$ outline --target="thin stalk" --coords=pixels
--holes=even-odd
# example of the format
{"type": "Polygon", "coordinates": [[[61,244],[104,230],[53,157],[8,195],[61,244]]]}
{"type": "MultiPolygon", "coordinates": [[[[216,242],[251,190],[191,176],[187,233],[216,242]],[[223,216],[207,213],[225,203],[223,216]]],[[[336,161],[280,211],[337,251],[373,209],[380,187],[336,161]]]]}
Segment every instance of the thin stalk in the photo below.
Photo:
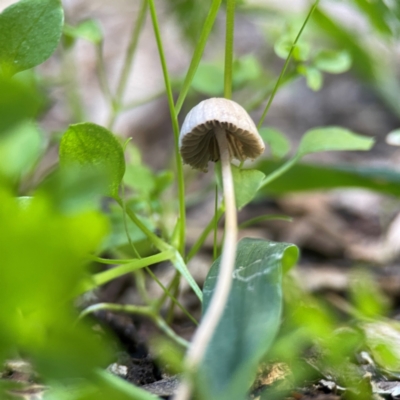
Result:
{"type": "Polygon", "coordinates": [[[228,99],[232,99],[232,85],[233,63],[233,53],[234,33],[235,11],[235,0],[227,0],[226,21],[226,27],[225,50],[225,57],[224,80],[224,97],[228,99]]]}
{"type": "MultiPolygon", "coordinates": [[[[212,337],[225,307],[231,287],[236,253],[237,229],[237,219],[233,179],[231,170],[229,149],[225,131],[224,129],[216,129],[216,136],[219,146],[222,171],[223,186],[226,210],[225,227],[225,237],[218,279],[216,285],[212,299],[200,325],[193,338],[186,360],[188,375],[192,376],[197,369],[203,358],[210,340],[212,337]]],[[[178,390],[175,400],[187,400],[190,398],[193,384],[187,375],[178,390]]]]}
{"type": "Polygon", "coordinates": [[[257,126],[259,128],[261,127],[268,112],[274,98],[280,86],[283,77],[285,73],[291,59],[292,54],[303,31],[315,9],[316,9],[320,0],[316,0],[309,12],[296,37],[289,51],[289,53],[286,59],[283,67],[274,88],[269,99],[265,109],[263,113],[257,126]]]}
{"type": "Polygon", "coordinates": [[[147,0],[142,0],[138,16],[134,26],[129,44],[127,49],[123,66],[118,82],[115,96],[112,103],[112,110],[107,126],[111,130],[121,109],[121,105],[124,93],[126,89],[127,84],[133,61],[136,51],[139,39],[145,21],[147,9],[147,0]]]}
{"type": "MultiPolygon", "coordinates": [[[[213,235],[213,259],[214,261],[217,257],[218,244],[217,243],[218,220],[217,218],[216,218],[214,218],[213,235]]],[[[218,211],[218,185],[215,185],[215,198],[214,211],[214,215],[217,215],[218,211]]]]}
{"type": "Polygon", "coordinates": [[[188,92],[190,88],[191,83],[195,75],[198,66],[201,60],[205,47],[207,43],[208,37],[211,32],[213,26],[221,4],[221,0],[213,0],[208,14],[201,33],[196,47],[193,56],[187,73],[185,77],[183,85],[177,101],[175,107],[176,114],[178,115],[181,109],[188,92]]]}
{"type": "MultiPolygon", "coordinates": [[[[129,217],[147,237],[158,250],[163,251],[170,249],[170,245],[156,235],[146,227],[143,223],[135,214],[129,207],[125,208],[126,213],[129,217]]],[[[121,198],[117,197],[115,199],[122,209],[124,209],[124,204],[121,198]]]]}
{"type": "Polygon", "coordinates": [[[294,157],[290,159],[280,167],[276,170],[267,176],[265,177],[260,186],[260,189],[266,186],[274,180],[281,176],[283,174],[288,170],[294,166],[300,159],[301,158],[299,155],[295,155],[294,157]]]}
{"type": "Polygon", "coordinates": [[[174,254],[173,250],[168,250],[157,254],[144,258],[132,260],[130,263],[117,266],[117,267],[98,273],[91,277],[91,281],[86,283],[82,288],[81,292],[85,292],[96,288],[106,283],[119,277],[132,272],[139,269],[161,262],[168,260],[172,258],[174,254]]]}
{"type": "Polygon", "coordinates": [[[183,347],[188,347],[188,343],[174,332],[156,312],[150,307],[146,306],[124,305],[117,304],[111,303],[100,303],[87,307],[80,315],[80,319],[86,316],[91,313],[102,310],[108,310],[117,312],[121,312],[133,314],[142,315],[150,318],[163,333],[178,344],[183,347]]]}
{"type": "Polygon", "coordinates": [[[290,217],[285,215],[265,215],[257,217],[248,220],[242,223],[238,226],[239,229],[243,229],[256,223],[266,221],[275,221],[279,220],[282,221],[291,222],[294,220],[290,217]]]}
{"type": "Polygon", "coordinates": [[[158,313],[161,308],[163,304],[166,297],[169,297],[174,304],[179,308],[180,308],[183,313],[197,326],[198,322],[190,313],[170,292],[170,288],[165,287],[158,279],[155,275],[150,269],[151,268],[146,268],[146,270],[149,274],[159,285],[163,290],[164,293],[162,297],[154,303],[153,307],[158,313]]]}
{"type": "Polygon", "coordinates": [[[204,230],[198,239],[192,247],[189,252],[186,259],[187,262],[190,261],[199,250],[204,243],[210,233],[213,229],[216,223],[217,223],[224,213],[224,208],[220,207],[217,212],[213,217],[204,230]]]}
{"type": "Polygon", "coordinates": [[[160,60],[162,67],[165,85],[174,135],[174,146],[176,162],[178,187],[179,207],[180,228],[179,243],[179,252],[183,257],[185,247],[186,221],[185,198],[185,194],[183,170],[183,165],[179,150],[179,126],[176,112],[174,102],[172,90],[168,71],[162,43],[158,20],[155,7],[154,0],[148,0],[153,26],[154,33],[156,38],[160,60]]]}
{"type": "Polygon", "coordinates": [[[112,96],[108,81],[104,63],[103,50],[103,40],[95,46],[96,54],[96,61],[97,75],[99,80],[100,88],[107,102],[113,107],[113,96],[112,96]]]}

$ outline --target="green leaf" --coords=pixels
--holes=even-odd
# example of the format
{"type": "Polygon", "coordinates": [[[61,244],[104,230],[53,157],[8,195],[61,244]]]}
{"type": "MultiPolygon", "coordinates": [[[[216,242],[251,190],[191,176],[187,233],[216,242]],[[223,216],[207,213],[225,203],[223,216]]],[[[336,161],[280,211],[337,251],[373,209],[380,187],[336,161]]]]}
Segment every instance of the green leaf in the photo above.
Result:
{"type": "MultiPolygon", "coordinates": [[[[235,192],[236,207],[240,209],[250,202],[256,195],[265,176],[263,173],[258,170],[248,169],[241,169],[235,166],[236,165],[231,165],[231,168],[233,177],[235,192]]],[[[217,183],[221,191],[223,191],[222,176],[221,178],[220,163],[216,164],[217,172],[217,183]]]]}
{"type": "Polygon", "coordinates": [[[57,47],[61,35],[64,15],[60,0],[22,0],[6,8],[0,15],[0,68],[6,75],[12,75],[18,72],[31,68],[40,64],[50,57],[57,47]]]}
{"type": "Polygon", "coordinates": [[[138,164],[136,165],[127,165],[125,174],[124,179],[125,184],[126,184],[134,189],[142,195],[148,197],[152,193],[155,188],[155,177],[152,171],[147,167],[143,165],[138,164]]]}
{"type": "Polygon", "coordinates": [[[326,72],[334,74],[339,74],[347,71],[350,69],[352,62],[351,54],[347,51],[322,50],[318,52],[313,61],[313,65],[320,70],[326,72]]]}
{"type": "Polygon", "coordinates": [[[236,207],[240,209],[250,202],[256,195],[261,183],[265,176],[262,172],[252,169],[240,169],[233,165],[231,166],[235,189],[236,207]]]}
{"type": "Polygon", "coordinates": [[[279,131],[273,128],[259,128],[259,132],[264,142],[265,142],[270,146],[271,152],[274,157],[281,158],[285,157],[290,150],[290,143],[286,137],[279,131]]]}
{"type": "Polygon", "coordinates": [[[6,353],[7,357],[12,357],[17,352],[25,355],[31,360],[38,372],[49,378],[85,377],[91,374],[93,368],[109,362],[109,347],[84,324],[76,321],[77,315],[71,300],[71,296],[87,273],[85,261],[88,255],[96,250],[107,230],[106,221],[101,215],[91,210],[68,216],[58,213],[48,197],[44,193],[36,195],[30,202],[21,207],[20,201],[0,189],[0,218],[3,228],[0,233],[0,249],[4,263],[0,273],[2,288],[0,292],[0,301],[4,308],[0,316],[0,354],[6,353]]]}
{"type": "MultiPolygon", "coordinates": [[[[254,378],[258,364],[270,347],[279,328],[282,304],[282,293],[281,284],[283,272],[289,269],[296,263],[298,256],[298,248],[292,244],[271,242],[258,239],[245,238],[239,242],[236,257],[232,286],[226,307],[208,348],[200,368],[200,389],[207,395],[203,398],[225,400],[243,400],[254,378]]],[[[204,312],[207,310],[216,285],[220,262],[219,257],[212,266],[206,279],[203,290],[204,296],[204,312]]]]}
{"type": "MultiPolygon", "coordinates": [[[[286,193],[315,190],[324,190],[338,188],[347,188],[356,187],[363,188],[390,195],[400,197],[400,176],[397,171],[391,169],[362,167],[358,167],[351,165],[320,166],[315,164],[297,163],[294,167],[278,178],[270,183],[262,189],[262,193],[270,195],[282,195],[286,193]]],[[[277,169],[283,163],[273,160],[265,160],[257,164],[257,168],[267,175],[267,176],[277,169]]]]}
{"type": "Polygon", "coordinates": [[[262,73],[262,68],[257,58],[253,55],[248,55],[239,58],[233,62],[233,84],[235,88],[241,87],[248,82],[253,81],[260,77],[262,73]]]}
{"type": "Polygon", "coordinates": [[[224,88],[224,71],[222,65],[208,64],[203,64],[199,65],[192,82],[192,87],[199,92],[205,94],[209,96],[221,96],[223,92],[224,88]]]}
{"type": "Polygon", "coordinates": [[[321,72],[317,69],[312,67],[302,65],[302,66],[298,68],[299,73],[303,74],[306,78],[307,85],[311,90],[316,91],[320,90],[323,84],[323,76],[321,72]]]}
{"type": "MultiPolygon", "coordinates": [[[[288,57],[289,53],[294,41],[294,37],[290,34],[286,34],[277,41],[274,46],[274,51],[280,58],[285,59],[288,57]]],[[[310,48],[307,42],[302,41],[297,43],[293,51],[293,58],[297,61],[305,61],[309,58],[310,48]]]]}
{"type": "Polygon", "coordinates": [[[65,168],[78,165],[84,168],[100,171],[106,175],[109,183],[109,196],[118,197],[118,189],[125,172],[125,163],[123,149],[117,138],[108,130],[98,125],[91,123],[79,123],[81,124],[71,125],[64,134],[61,141],[59,153],[60,159],[60,165],[65,168]]]}
{"type": "Polygon", "coordinates": [[[368,150],[374,145],[374,139],[364,136],[358,135],[344,128],[332,126],[332,127],[315,128],[305,133],[300,143],[297,154],[301,157],[311,153],[327,151],[361,150],[368,150]]]}
{"type": "Polygon", "coordinates": [[[390,145],[396,146],[400,146],[400,128],[390,132],[386,137],[386,143],[388,143],[390,145]]]}
{"type": "Polygon", "coordinates": [[[44,152],[45,148],[45,143],[43,134],[36,125],[30,122],[25,122],[18,125],[11,130],[7,132],[4,138],[0,138],[0,175],[4,176],[13,182],[16,182],[25,175],[28,174],[44,152]]]}
{"type": "Polygon", "coordinates": [[[27,84],[16,79],[8,79],[0,75],[0,136],[17,124],[18,124],[27,119],[33,118],[37,113],[42,101],[41,97],[35,89],[27,84]]]}
{"type": "Polygon", "coordinates": [[[66,24],[63,29],[63,33],[67,36],[74,39],[80,38],[88,41],[94,44],[99,44],[103,39],[103,34],[100,25],[98,21],[93,19],[89,19],[82,22],[76,26],[71,26],[66,24]]]}

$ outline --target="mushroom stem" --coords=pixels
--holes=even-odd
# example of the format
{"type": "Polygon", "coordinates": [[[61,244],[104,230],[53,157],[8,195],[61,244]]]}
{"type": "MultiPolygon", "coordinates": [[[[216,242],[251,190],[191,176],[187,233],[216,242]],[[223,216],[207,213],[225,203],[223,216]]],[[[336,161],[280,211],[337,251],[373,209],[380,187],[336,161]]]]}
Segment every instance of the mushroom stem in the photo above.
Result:
{"type": "Polygon", "coordinates": [[[225,234],[218,278],[214,293],[209,305],[206,313],[200,325],[195,334],[186,358],[186,366],[190,375],[189,380],[184,380],[180,386],[174,400],[189,400],[192,390],[192,380],[193,376],[205,354],[208,345],[220,320],[222,314],[227,302],[232,282],[232,276],[235,262],[237,235],[237,219],[234,188],[233,180],[230,162],[231,157],[230,155],[226,131],[222,128],[216,128],[215,133],[219,148],[222,171],[222,176],[225,205],[225,234]]]}

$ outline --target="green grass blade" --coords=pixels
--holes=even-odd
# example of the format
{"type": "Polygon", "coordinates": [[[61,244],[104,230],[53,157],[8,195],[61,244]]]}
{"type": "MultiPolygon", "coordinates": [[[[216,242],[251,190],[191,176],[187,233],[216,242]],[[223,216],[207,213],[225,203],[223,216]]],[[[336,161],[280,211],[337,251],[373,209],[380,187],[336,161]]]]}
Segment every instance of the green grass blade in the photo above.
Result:
{"type": "Polygon", "coordinates": [[[232,85],[233,63],[234,32],[235,6],[235,0],[227,0],[226,23],[225,53],[224,83],[224,97],[228,99],[232,99],[232,85]]]}
{"type": "Polygon", "coordinates": [[[213,0],[211,7],[205,22],[197,45],[195,50],[187,73],[180,93],[177,101],[175,106],[175,110],[176,114],[179,114],[190,87],[191,84],[204,51],[208,38],[213,26],[221,4],[221,0],[213,0]]]}

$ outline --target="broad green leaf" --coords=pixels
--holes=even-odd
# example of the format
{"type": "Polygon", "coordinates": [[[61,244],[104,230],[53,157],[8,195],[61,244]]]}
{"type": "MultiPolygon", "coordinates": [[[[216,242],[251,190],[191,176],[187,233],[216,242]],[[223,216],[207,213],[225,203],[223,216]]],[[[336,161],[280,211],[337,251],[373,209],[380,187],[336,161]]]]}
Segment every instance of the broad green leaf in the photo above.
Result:
{"type": "Polygon", "coordinates": [[[285,157],[290,150],[290,143],[286,137],[279,131],[273,128],[260,128],[259,133],[264,141],[270,146],[271,153],[274,157],[281,158],[285,157]]]}
{"type": "Polygon", "coordinates": [[[318,52],[313,61],[313,65],[320,70],[328,73],[337,74],[345,72],[350,69],[352,63],[351,54],[347,51],[322,50],[318,52]]]}
{"type": "MultiPolygon", "coordinates": [[[[397,171],[391,169],[362,167],[358,167],[351,165],[320,166],[315,164],[297,163],[294,167],[262,189],[262,193],[266,193],[276,195],[282,195],[286,193],[315,190],[324,190],[338,188],[352,188],[359,187],[394,196],[400,197],[400,176],[397,171]]],[[[257,165],[257,169],[268,175],[277,169],[283,163],[273,160],[265,160],[257,165]]]]}
{"type": "MultiPolygon", "coordinates": [[[[233,177],[235,192],[236,207],[240,209],[250,202],[256,195],[265,176],[263,173],[258,170],[250,169],[241,169],[231,164],[231,168],[233,177]]],[[[217,170],[217,183],[222,193],[223,191],[223,186],[220,168],[220,164],[216,164],[217,170]]]]}
{"type": "Polygon", "coordinates": [[[396,146],[400,146],[400,128],[390,132],[386,137],[386,142],[391,145],[396,146]]]}
{"type": "Polygon", "coordinates": [[[33,118],[37,113],[41,104],[41,97],[35,89],[25,83],[15,79],[10,79],[0,76],[0,136],[11,129],[14,125],[18,124],[27,119],[33,118]]]}
{"type": "Polygon", "coordinates": [[[64,16],[62,6],[60,0],[22,0],[6,8],[0,15],[0,69],[7,75],[12,75],[16,73],[36,66],[42,63],[51,56],[57,46],[61,36],[64,16]]]}
{"type": "Polygon", "coordinates": [[[30,171],[43,153],[45,148],[44,138],[43,134],[36,125],[30,122],[25,122],[16,126],[10,131],[6,132],[6,135],[2,138],[0,138],[0,174],[7,178],[13,182],[17,181],[30,171]]]}
{"type": "Polygon", "coordinates": [[[239,210],[247,204],[255,197],[263,179],[264,179],[265,175],[261,172],[257,170],[251,169],[240,169],[232,164],[232,172],[234,183],[235,188],[236,206],[239,210]]]}
{"type": "Polygon", "coordinates": [[[79,38],[83,39],[95,44],[99,44],[103,40],[103,36],[101,28],[97,20],[89,19],[82,22],[76,26],[71,26],[66,24],[63,29],[63,33],[67,36],[74,39],[79,38]]]}
{"type": "Polygon", "coordinates": [[[62,167],[81,166],[84,168],[100,171],[106,175],[109,183],[109,196],[118,197],[118,189],[125,172],[125,163],[123,150],[121,145],[117,138],[108,130],[98,125],[91,123],[79,123],[81,124],[71,125],[64,134],[61,141],[59,153],[60,159],[60,164],[62,167]]]}
{"type": "Polygon", "coordinates": [[[208,64],[203,63],[199,65],[193,79],[192,83],[192,87],[199,92],[205,94],[209,96],[218,96],[222,95],[224,88],[224,71],[222,65],[208,64]]]}
{"type": "Polygon", "coordinates": [[[358,135],[344,128],[332,126],[332,127],[315,128],[305,133],[300,143],[297,154],[301,157],[311,153],[327,151],[361,150],[368,150],[374,145],[374,139],[364,136],[358,135]]]}
{"type": "Polygon", "coordinates": [[[88,255],[96,250],[107,230],[105,219],[99,214],[91,210],[66,216],[57,212],[44,192],[21,207],[20,201],[4,191],[0,191],[0,218],[3,228],[0,233],[0,250],[2,255],[3,265],[0,271],[0,301],[4,308],[0,316],[0,354],[5,353],[9,357],[13,357],[16,351],[31,359],[38,373],[50,378],[89,376],[94,368],[108,362],[109,347],[85,325],[76,321],[77,316],[70,297],[87,273],[85,261],[88,255]]]}
{"type": "MultiPolygon", "coordinates": [[[[292,244],[271,242],[258,239],[245,238],[239,242],[236,257],[232,286],[226,307],[208,348],[200,368],[200,390],[206,394],[204,398],[223,400],[243,400],[254,378],[258,364],[270,347],[279,328],[282,304],[282,293],[281,284],[283,272],[289,269],[296,263],[298,256],[298,248],[292,244]]],[[[220,258],[218,258],[211,267],[203,288],[204,297],[203,310],[206,312],[215,288],[219,270],[220,258]]]]}

